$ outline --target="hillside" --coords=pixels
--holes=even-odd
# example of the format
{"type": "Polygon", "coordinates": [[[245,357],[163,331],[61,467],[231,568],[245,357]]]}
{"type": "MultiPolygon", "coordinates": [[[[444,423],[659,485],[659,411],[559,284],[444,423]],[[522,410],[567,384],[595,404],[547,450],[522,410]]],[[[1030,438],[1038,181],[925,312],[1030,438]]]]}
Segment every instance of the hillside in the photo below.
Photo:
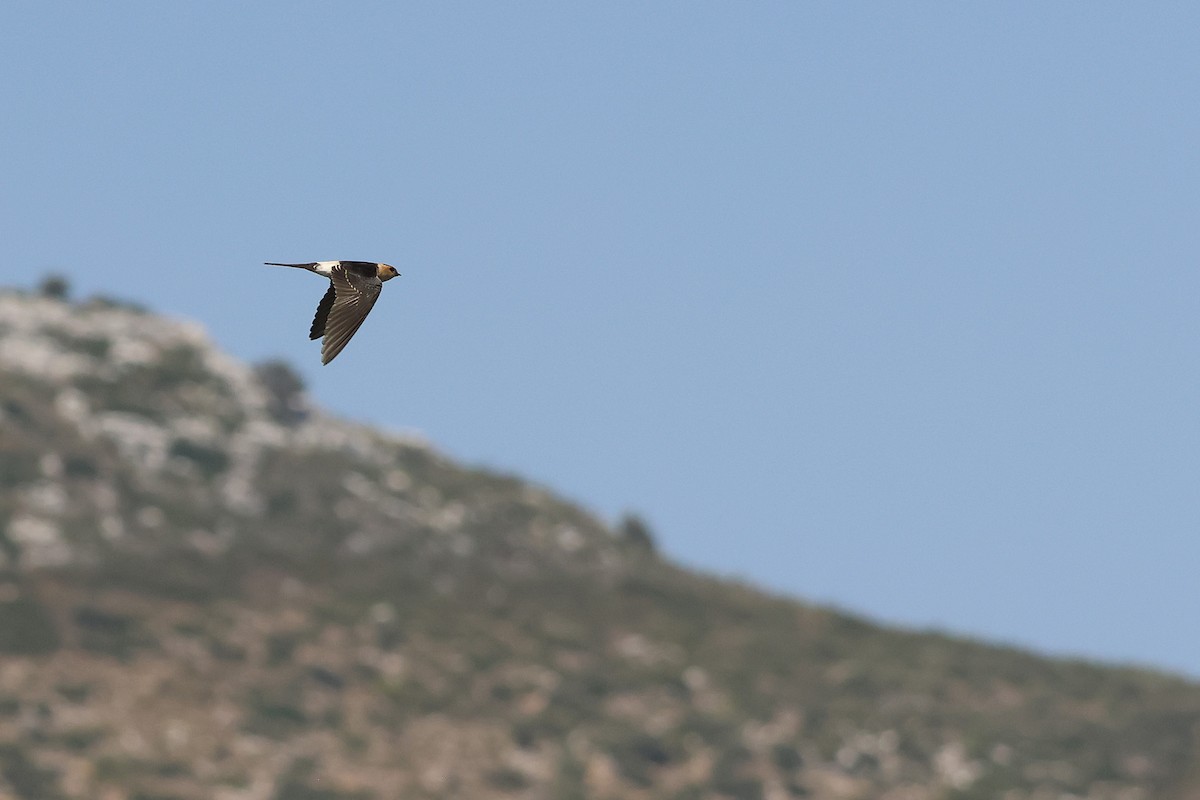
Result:
{"type": "Polygon", "coordinates": [[[334,418],[314,405],[286,365],[247,366],[218,351],[200,328],[118,303],[9,292],[0,294],[0,799],[201,800],[366,800],[454,798],[745,800],[887,798],[891,800],[1093,798],[1125,800],[1200,796],[1200,686],[1168,675],[1061,660],[944,636],[900,631],[677,568],[659,555],[635,524],[616,530],[542,487],[451,462],[426,443],[334,418]]]}

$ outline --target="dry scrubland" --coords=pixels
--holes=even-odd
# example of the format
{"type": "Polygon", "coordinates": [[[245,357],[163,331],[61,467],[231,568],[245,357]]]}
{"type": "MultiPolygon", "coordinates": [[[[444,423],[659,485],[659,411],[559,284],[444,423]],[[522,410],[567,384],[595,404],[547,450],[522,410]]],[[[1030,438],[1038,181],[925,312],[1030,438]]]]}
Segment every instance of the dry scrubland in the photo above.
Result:
{"type": "Polygon", "coordinates": [[[216,350],[200,328],[118,303],[11,292],[0,294],[0,800],[387,800],[391,798],[641,798],[766,800],[856,798],[919,800],[1106,798],[1125,800],[1200,796],[1200,686],[1165,675],[1056,660],[939,635],[903,632],[680,569],[655,553],[652,535],[634,519],[611,529],[584,510],[524,481],[454,464],[425,443],[332,418],[310,404],[294,374],[282,364],[247,366],[216,350]]]}

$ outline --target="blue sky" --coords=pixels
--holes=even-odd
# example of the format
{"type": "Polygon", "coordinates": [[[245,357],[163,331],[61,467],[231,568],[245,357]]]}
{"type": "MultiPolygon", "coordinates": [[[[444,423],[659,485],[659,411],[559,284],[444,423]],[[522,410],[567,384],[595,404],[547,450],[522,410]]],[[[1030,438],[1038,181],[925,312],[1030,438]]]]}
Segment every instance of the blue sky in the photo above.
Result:
{"type": "Polygon", "coordinates": [[[302,370],[317,401],[343,415],[423,434],[453,456],[530,477],[612,518],[631,508],[648,519],[667,553],[683,562],[905,626],[930,627],[1062,653],[1156,665],[1200,676],[1200,642],[1191,619],[1200,607],[1200,382],[1197,378],[1200,223],[1199,7],[1194,4],[514,3],[13,3],[0,7],[0,218],[3,283],[29,285],[50,269],[69,273],[78,294],[118,294],[203,323],[222,346],[248,360],[282,356],[302,370]],[[334,259],[386,260],[402,270],[350,348],[326,368],[305,333],[323,286],[314,276],[259,266],[261,261],[334,259]]]}

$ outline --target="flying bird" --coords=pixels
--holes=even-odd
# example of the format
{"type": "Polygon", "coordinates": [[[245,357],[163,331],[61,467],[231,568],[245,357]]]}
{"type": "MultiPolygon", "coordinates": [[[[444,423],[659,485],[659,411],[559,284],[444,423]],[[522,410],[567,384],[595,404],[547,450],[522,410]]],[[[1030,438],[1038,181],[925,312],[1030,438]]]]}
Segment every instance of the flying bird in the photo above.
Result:
{"type": "Polygon", "coordinates": [[[323,338],[321,352],[322,364],[328,364],[340,353],[362,324],[380,294],[383,283],[399,275],[395,268],[387,264],[358,261],[323,261],[304,263],[263,262],[268,265],[292,267],[304,269],[330,279],[330,286],[318,306],[310,331],[310,339],[323,338]]]}

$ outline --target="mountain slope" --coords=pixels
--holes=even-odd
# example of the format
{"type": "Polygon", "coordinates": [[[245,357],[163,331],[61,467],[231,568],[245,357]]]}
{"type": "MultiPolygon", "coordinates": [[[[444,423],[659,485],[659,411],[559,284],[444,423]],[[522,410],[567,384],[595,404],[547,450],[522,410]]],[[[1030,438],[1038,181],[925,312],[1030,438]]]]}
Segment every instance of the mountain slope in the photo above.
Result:
{"type": "Polygon", "coordinates": [[[645,536],[622,535],[573,505],[518,479],[456,465],[424,443],[332,418],[311,405],[291,371],[279,364],[250,368],[217,351],[198,328],[119,304],[0,293],[0,798],[355,800],[394,798],[993,798],[1190,796],[1200,719],[1200,687],[1166,675],[1056,660],[938,635],[902,632],[682,570],[655,556],[645,536]]]}

